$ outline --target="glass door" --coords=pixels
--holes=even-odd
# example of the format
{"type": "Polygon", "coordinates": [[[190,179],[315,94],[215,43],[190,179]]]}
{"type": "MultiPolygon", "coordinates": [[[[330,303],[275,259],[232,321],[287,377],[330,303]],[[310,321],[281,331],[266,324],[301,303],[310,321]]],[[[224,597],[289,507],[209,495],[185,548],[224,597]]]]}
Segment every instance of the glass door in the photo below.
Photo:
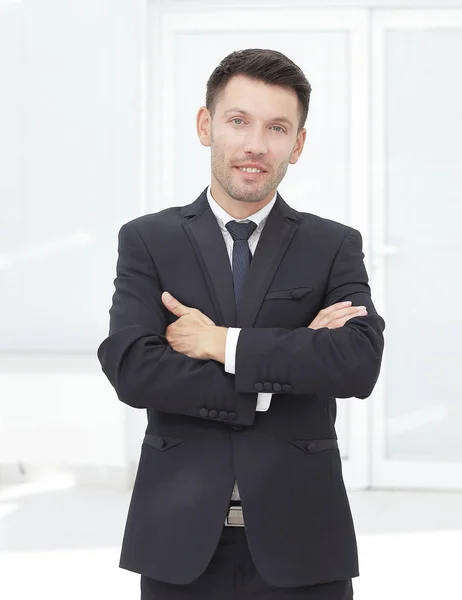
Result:
{"type": "Polygon", "coordinates": [[[384,308],[387,325],[384,364],[372,407],[372,482],[373,486],[462,490],[462,391],[459,378],[462,365],[462,311],[460,307],[462,292],[462,85],[459,75],[462,55],[462,10],[399,11],[376,11],[373,20],[372,90],[373,194],[373,268],[376,294],[384,308]]]}

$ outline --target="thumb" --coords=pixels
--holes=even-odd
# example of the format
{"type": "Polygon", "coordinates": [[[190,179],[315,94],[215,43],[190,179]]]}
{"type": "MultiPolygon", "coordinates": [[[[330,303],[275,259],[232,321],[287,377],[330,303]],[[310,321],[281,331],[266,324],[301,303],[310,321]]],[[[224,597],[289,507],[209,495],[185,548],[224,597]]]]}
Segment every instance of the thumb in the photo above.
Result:
{"type": "Polygon", "coordinates": [[[190,309],[182,304],[167,292],[163,292],[161,298],[163,303],[169,311],[173,313],[175,316],[180,317],[190,312],[190,309]]]}

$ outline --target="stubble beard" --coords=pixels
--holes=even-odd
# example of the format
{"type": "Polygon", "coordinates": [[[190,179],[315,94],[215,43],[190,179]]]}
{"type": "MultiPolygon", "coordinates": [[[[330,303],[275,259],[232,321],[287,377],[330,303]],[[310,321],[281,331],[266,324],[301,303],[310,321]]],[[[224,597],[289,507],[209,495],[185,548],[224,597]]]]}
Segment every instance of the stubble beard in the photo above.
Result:
{"type": "Polygon", "coordinates": [[[234,179],[233,170],[233,166],[226,167],[226,156],[214,148],[212,143],[211,150],[211,164],[212,174],[227,194],[232,198],[238,201],[249,203],[257,203],[262,201],[271,191],[276,189],[286,174],[289,162],[285,161],[279,164],[276,174],[272,177],[268,177],[267,181],[262,187],[255,185],[255,189],[252,189],[252,183],[249,183],[248,189],[245,189],[245,184],[237,185],[234,179]]]}

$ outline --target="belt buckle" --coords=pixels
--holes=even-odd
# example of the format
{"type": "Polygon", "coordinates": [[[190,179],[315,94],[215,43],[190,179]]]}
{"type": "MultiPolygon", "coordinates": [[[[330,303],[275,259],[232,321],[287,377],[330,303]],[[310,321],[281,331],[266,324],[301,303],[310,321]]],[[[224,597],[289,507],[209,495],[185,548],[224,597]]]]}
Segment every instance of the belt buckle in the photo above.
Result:
{"type": "Polygon", "coordinates": [[[230,506],[228,514],[225,519],[225,526],[233,526],[244,527],[243,511],[241,506],[230,506]]]}

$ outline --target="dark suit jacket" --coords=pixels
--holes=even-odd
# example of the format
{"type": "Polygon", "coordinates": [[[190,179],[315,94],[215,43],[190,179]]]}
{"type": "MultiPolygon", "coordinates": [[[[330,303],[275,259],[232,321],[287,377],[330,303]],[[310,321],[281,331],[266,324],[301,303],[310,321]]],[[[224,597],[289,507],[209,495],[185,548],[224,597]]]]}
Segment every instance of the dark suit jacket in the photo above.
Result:
{"type": "Polygon", "coordinates": [[[273,586],[293,587],[358,576],[357,546],[336,439],[336,398],[368,398],[379,376],[384,342],[382,333],[386,324],[377,313],[371,300],[360,233],[351,227],[307,213],[298,212],[287,205],[279,194],[265,225],[250,266],[240,310],[236,316],[232,274],[223,237],[204,191],[192,204],[142,216],[122,226],[119,233],[119,254],[108,336],[97,350],[102,368],[121,401],[133,407],[147,409],[148,422],[127,519],[120,563],[120,567],[177,585],[192,582],[206,569],[217,545],[227,513],[235,477],[238,481],[249,547],[260,576],[273,586]],[[161,303],[161,293],[166,289],[182,303],[200,310],[218,325],[242,327],[236,349],[236,375],[226,373],[223,364],[213,360],[195,360],[171,349],[164,334],[168,325],[177,319],[161,303]],[[368,309],[368,316],[352,318],[342,328],[313,330],[307,327],[322,308],[347,299],[368,309]],[[256,412],[258,391],[274,392],[268,412],[256,412]]]}

